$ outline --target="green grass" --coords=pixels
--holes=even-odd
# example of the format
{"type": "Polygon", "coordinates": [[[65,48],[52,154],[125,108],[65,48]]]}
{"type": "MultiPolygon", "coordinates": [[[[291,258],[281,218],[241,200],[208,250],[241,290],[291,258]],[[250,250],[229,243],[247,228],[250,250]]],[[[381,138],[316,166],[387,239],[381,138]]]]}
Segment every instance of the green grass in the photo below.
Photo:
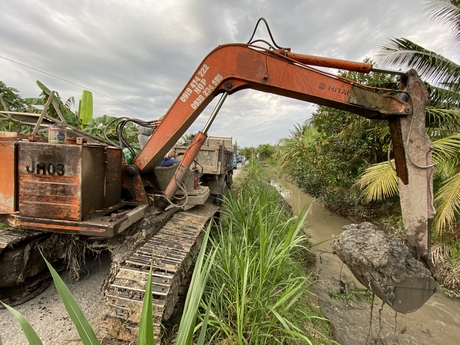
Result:
{"type": "Polygon", "coordinates": [[[238,191],[226,198],[224,205],[223,220],[211,240],[212,246],[216,251],[202,303],[204,320],[204,310],[208,312],[207,336],[210,343],[217,344],[302,344],[330,343],[328,334],[322,334],[320,329],[328,331],[327,321],[321,316],[317,308],[313,307],[308,298],[312,296],[309,290],[313,280],[306,272],[299,254],[307,250],[304,244],[309,242],[303,232],[305,217],[297,218],[285,213],[280,203],[280,195],[264,180],[263,169],[257,163],[251,162],[246,167],[248,174],[241,183],[238,191]]]}
{"type": "Polygon", "coordinates": [[[184,306],[184,311],[181,318],[176,343],[186,345],[193,344],[194,336],[197,330],[201,328],[200,336],[196,345],[202,345],[205,341],[205,336],[207,328],[209,315],[209,307],[205,305],[205,316],[203,321],[197,326],[198,313],[201,301],[215,256],[216,250],[212,249],[205,255],[210,232],[211,226],[208,226],[199,254],[196,260],[195,266],[191,281],[184,306]]]}

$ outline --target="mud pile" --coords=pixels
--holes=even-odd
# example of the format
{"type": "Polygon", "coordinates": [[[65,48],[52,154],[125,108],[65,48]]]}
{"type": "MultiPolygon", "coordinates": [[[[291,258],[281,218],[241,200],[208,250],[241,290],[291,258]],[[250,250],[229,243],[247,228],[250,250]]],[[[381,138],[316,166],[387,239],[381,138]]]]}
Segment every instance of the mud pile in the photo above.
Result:
{"type": "Polygon", "coordinates": [[[371,290],[381,299],[396,311],[404,313],[412,312],[420,308],[431,296],[435,290],[436,284],[430,272],[423,263],[414,258],[407,247],[398,240],[387,235],[371,223],[344,225],[341,235],[332,240],[331,245],[335,253],[350,269],[354,275],[363,285],[371,290]]]}

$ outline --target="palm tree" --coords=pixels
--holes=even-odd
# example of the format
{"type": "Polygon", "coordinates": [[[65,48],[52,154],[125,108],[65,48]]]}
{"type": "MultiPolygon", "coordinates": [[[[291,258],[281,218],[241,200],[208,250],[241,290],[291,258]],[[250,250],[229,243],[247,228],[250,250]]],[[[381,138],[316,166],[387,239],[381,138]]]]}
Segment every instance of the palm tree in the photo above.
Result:
{"type": "Polygon", "coordinates": [[[298,159],[301,159],[307,155],[308,155],[308,149],[310,145],[313,145],[320,136],[320,133],[306,122],[303,124],[295,124],[294,129],[290,131],[290,135],[286,138],[280,139],[280,146],[281,150],[279,154],[281,159],[281,166],[289,171],[289,166],[298,159]]]}
{"type": "MultiPolygon", "coordinates": [[[[430,101],[426,109],[428,132],[432,139],[435,149],[433,153],[433,158],[437,165],[435,184],[435,201],[437,213],[434,223],[434,228],[440,235],[445,231],[452,231],[459,219],[460,211],[460,157],[459,153],[460,142],[460,65],[405,38],[393,38],[382,49],[380,55],[380,65],[406,69],[411,68],[416,69],[423,79],[430,83],[426,85],[430,93],[430,101]]],[[[365,197],[370,201],[397,194],[397,181],[392,170],[386,162],[370,167],[363,175],[359,183],[363,190],[365,197]]],[[[431,0],[424,6],[428,13],[434,20],[444,22],[450,25],[455,34],[456,39],[460,46],[460,0],[431,0]]]]}

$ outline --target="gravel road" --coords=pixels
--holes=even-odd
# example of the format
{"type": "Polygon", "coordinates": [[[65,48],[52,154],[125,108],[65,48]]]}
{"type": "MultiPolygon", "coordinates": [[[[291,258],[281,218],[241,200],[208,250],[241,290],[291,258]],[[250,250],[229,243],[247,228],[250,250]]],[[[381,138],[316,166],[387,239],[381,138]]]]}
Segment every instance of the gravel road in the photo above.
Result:
{"type": "MultiPolygon", "coordinates": [[[[45,345],[68,344],[79,344],[79,337],[75,327],[69,317],[53,284],[51,284],[43,293],[31,300],[14,308],[26,317],[45,345]]],[[[69,283],[67,272],[61,276],[66,283],[76,300],[82,309],[87,319],[91,320],[97,316],[98,308],[104,303],[100,289],[103,280],[110,266],[110,256],[108,252],[104,252],[98,259],[90,259],[86,262],[89,273],[81,276],[81,280],[73,284],[69,283]]],[[[0,309],[0,345],[27,345],[29,344],[18,323],[10,313],[4,309],[0,309]]]]}

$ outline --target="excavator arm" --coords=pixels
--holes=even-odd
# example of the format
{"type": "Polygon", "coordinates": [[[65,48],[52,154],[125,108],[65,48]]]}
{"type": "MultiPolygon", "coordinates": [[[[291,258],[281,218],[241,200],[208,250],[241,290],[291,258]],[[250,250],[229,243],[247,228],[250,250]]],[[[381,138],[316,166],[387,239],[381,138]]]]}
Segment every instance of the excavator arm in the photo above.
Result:
{"type": "Polygon", "coordinates": [[[372,89],[345,79],[314,69],[286,55],[286,51],[272,51],[244,44],[230,44],[220,46],[211,52],[204,60],[165,115],[162,122],[136,159],[135,163],[142,173],[152,171],[164,155],[180,138],[206,107],[218,94],[226,92],[230,94],[243,89],[252,89],[349,111],[370,118],[388,118],[392,116],[406,116],[412,113],[412,103],[405,95],[408,90],[403,90],[399,93],[381,95],[372,89]]]}
{"type": "MultiPolygon", "coordinates": [[[[161,123],[134,162],[141,174],[150,173],[166,153],[180,138],[210,102],[221,93],[231,94],[244,89],[253,89],[348,111],[372,119],[387,119],[390,125],[396,169],[399,180],[402,214],[408,243],[417,258],[428,261],[430,239],[428,221],[435,215],[432,203],[432,173],[431,142],[425,130],[425,105],[428,99],[428,93],[414,69],[401,74],[401,82],[399,90],[387,90],[383,92],[311,67],[313,65],[368,73],[374,70],[370,64],[291,53],[286,49],[272,50],[245,44],[229,44],[217,47],[205,58],[163,118],[161,123]]],[[[194,148],[185,155],[181,166],[165,194],[169,198],[173,196],[175,191],[174,187],[183,177],[205,139],[205,135],[198,133],[193,144],[194,148]]]]}

